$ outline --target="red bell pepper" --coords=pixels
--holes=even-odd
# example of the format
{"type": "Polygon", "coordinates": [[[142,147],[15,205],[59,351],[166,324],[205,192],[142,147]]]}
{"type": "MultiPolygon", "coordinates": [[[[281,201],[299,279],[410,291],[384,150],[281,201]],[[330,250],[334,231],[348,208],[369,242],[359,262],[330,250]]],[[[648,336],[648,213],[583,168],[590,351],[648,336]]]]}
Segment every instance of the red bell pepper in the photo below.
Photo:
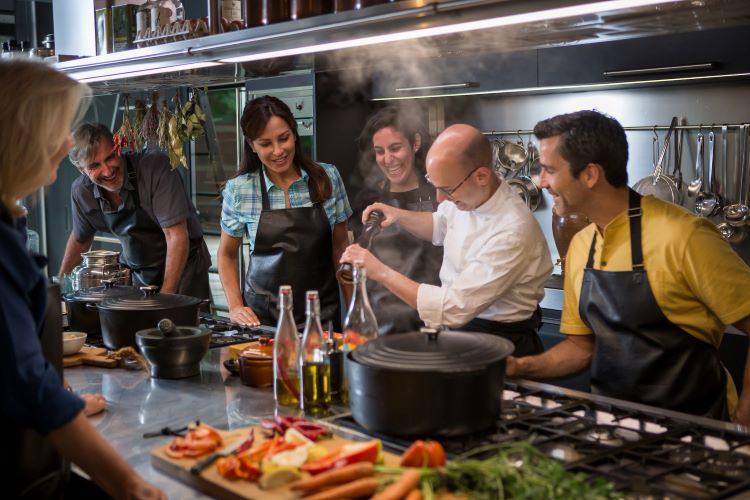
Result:
{"type": "Polygon", "coordinates": [[[364,443],[358,444],[354,446],[346,446],[319,459],[305,463],[302,467],[302,470],[314,475],[330,470],[342,467],[353,463],[364,462],[376,463],[382,448],[382,443],[378,438],[364,443]]]}

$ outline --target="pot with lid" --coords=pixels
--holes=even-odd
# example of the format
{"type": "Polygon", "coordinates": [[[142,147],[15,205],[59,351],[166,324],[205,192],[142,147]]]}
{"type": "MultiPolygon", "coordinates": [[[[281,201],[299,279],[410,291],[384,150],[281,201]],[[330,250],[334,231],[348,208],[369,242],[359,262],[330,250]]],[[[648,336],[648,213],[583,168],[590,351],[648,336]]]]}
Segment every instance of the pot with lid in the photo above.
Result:
{"type": "Polygon", "coordinates": [[[140,295],[139,291],[135,288],[127,286],[118,286],[115,279],[102,280],[102,286],[76,290],[63,295],[67,308],[68,324],[73,331],[82,331],[91,334],[100,334],[101,328],[99,313],[95,307],[89,307],[90,304],[98,304],[105,300],[121,297],[140,295]]]}
{"type": "Polygon", "coordinates": [[[138,331],[151,328],[164,318],[171,320],[175,325],[194,326],[199,326],[199,307],[206,301],[195,297],[177,294],[158,293],[158,288],[154,286],[139,287],[142,293],[138,295],[119,297],[102,301],[97,305],[104,344],[110,349],[118,349],[122,347],[135,345],[135,335],[138,331]]]}
{"type": "Polygon", "coordinates": [[[508,340],[492,335],[473,332],[446,331],[424,328],[420,331],[380,337],[363,344],[347,354],[345,367],[348,383],[349,401],[353,418],[367,430],[395,436],[452,436],[463,435],[487,429],[493,426],[500,414],[506,359],[514,350],[513,344],[508,340]]]}
{"type": "Polygon", "coordinates": [[[200,374],[200,362],[208,350],[210,341],[210,332],[206,328],[177,326],[170,320],[165,318],[158,321],[156,328],[149,328],[136,332],[136,342],[141,352],[150,365],[150,375],[154,378],[161,378],[176,379],[194,376],[200,374]]]}

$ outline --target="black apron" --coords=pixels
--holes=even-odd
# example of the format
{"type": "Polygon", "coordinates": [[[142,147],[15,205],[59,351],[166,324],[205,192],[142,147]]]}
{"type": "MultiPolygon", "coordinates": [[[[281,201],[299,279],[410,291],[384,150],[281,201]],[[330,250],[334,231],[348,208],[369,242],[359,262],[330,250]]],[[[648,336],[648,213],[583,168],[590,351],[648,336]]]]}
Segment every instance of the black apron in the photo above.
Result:
{"type": "MultiPolygon", "coordinates": [[[[395,224],[381,230],[374,238],[370,248],[373,254],[385,264],[400,273],[419,283],[439,284],[439,273],[442,260],[442,247],[433,246],[429,241],[421,240],[395,224]]],[[[368,280],[367,285],[368,297],[377,318],[381,335],[417,331],[424,325],[417,311],[395,295],[383,285],[373,280],[368,280]]],[[[416,197],[413,201],[404,203],[389,191],[389,183],[385,184],[384,190],[377,200],[397,208],[421,212],[434,212],[437,207],[435,189],[424,181],[418,188],[416,197]]]]}
{"type": "MultiPolygon", "coordinates": [[[[118,237],[122,245],[121,262],[132,270],[133,286],[155,285],[159,286],[163,283],[167,253],[167,244],[163,229],[159,225],[140,205],[136,168],[129,156],[123,156],[126,164],[127,177],[134,188],[130,193],[133,198],[133,207],[128,207],[125,199],[122,200],[122,209],[110,213],[102,210],[103,220],[111,232],[118,237]]],[[[204,252],[205,242],[201,241],[200,244],[189,243],[189,252],[183,275],[180,281],[178,293],[201,298],[208,298],[210,294],[208,279],[208,269],[210,265],[210,255],[206,260],[207,248],[204,252]]]]}
{"type": "Polygon", "coordinates": [[[514,344],[513,356],[520,357],[541,354],[544,350],[543,344],[538,334],[538,331],[542,324],[542,317],[540,308],[538,306],[536,310],[529,318],[525,320],[514,322],[502,322],[479,318],[475,318],[462,327],[455,329],[457,330],[478,332],[492,334],[506,339],[510,341],[514,344]]]}
{"type": "MultiPolygon", "coordinates": [[[[336,281],[333,257],[332,231],[324,208],[320,202],[314,202],[312,206],[271,210],[262,167],[258,175],[262,198],[262,207],[246,276],[244,295],[245,304],[252,308],[262,324],[275,325],[278,319],[277,293],[280,285],[291,285],[293,293],[293,310],[296,323],[305,323],[305,294],[307,290],[318,290],[320,298],[321,320],[324,326],[328,321],[333,321],[335,329],[340,329],[340,307],[338,285],[336,281]]],[[[311,201],[316,198],[307,180],[311,201]]]]}
{"type": "Polygon", "coordinates": [[[640,195],[631,190],[628,210],[632,261],[632,271],[613,272],[593,269],[596,239],[596,232],[592,241],[582,283],[579,311],[581,318],[594,332],[595,344],[591,368],[592,393],[718,419],[728,419],[726,383],[726,373],[713,346],[694,337],[667,319],[655,300],[643,262],[641,238],[641,218],[640,195]]]}

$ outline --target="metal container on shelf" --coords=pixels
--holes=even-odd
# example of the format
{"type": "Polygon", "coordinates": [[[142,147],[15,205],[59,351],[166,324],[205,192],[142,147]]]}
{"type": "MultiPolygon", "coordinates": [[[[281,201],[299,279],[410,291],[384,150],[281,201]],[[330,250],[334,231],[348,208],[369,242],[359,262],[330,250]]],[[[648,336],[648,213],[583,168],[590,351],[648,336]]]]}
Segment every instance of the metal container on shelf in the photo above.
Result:
{"type": "Polygon", "coordinates": [[[73,270],[73,286],[74,290],[86,289],[101,286],[103,280],[114,280],[115,284],[126,285],[130,285],[130,270],[121,266],[118,259],[121,252],[101,250],[96,250],[82,253],[83,263],[73,270]]]}

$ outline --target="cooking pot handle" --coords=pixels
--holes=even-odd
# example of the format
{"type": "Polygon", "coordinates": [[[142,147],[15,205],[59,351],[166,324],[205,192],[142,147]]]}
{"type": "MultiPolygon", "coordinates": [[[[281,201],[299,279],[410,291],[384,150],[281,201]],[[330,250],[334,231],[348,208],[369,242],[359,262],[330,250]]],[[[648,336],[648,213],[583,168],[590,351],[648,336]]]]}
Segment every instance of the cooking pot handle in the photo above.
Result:
{"type": "Polygon", "coordinates": [[[98,305],[97,303],[93,303],[87,302],[85,305],[86,308],[90,310],[98,310],[98,305]]]}

